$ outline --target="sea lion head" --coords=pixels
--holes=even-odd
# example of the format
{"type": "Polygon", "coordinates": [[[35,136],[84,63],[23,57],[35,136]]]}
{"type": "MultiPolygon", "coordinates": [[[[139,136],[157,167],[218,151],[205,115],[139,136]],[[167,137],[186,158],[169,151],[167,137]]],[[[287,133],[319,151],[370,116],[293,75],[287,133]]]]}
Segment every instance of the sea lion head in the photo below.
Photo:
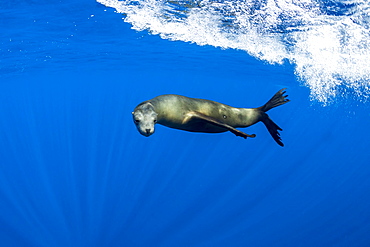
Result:
{"type": "Polygon", "coordinates": [[[149,102],[143,102],[136,107],[132,113],[133,116],[133,120],[139,132],[143,135],[147,137],[153,134],[155,130],[155,125],[157,121],[157,114],[154,109],[153,105],[149,102]]]}

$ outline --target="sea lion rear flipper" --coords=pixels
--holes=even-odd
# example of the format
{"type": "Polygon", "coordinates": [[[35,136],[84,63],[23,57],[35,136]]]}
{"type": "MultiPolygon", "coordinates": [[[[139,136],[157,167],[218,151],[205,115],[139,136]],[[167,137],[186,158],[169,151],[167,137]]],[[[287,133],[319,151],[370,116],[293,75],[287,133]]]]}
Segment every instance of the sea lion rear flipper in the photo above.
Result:
{"type": "Polygon", "coordinates": [[[273,108],[284,104],[290,101],[291,100],[287,99],[288,95],[283,95],[286,93],[285,89],[287,88],[284,88],[280,90],[263,106],[256,108],[264,112],[266,112],[273,108]]]}
{"type": "Polygon", "coordinates": [[[197,119],[200,120],[205,121],[213,125],[224,128],[231,132],[237,136],[240,136],[246,139],[248,137],[254,138],[256,135],[254,134],[250,135],[243,132],[232,127],[213,118],[198,112],[191,112],[190,114],[189,112],[183,122],[184,123],[186,123],[190,121],[191,120],[197,119]]]}
{"type": "Polygon", "coordinates": [[[283,147],[284,145],[282,142],[280,135],[281,134],[277,131],[282,131],[282,130],[276,123],[272,121],[266,113],[263,113],[263,118],[260,120],[264,123],[270,134],[276,142],[279,145],[283,147]]]}

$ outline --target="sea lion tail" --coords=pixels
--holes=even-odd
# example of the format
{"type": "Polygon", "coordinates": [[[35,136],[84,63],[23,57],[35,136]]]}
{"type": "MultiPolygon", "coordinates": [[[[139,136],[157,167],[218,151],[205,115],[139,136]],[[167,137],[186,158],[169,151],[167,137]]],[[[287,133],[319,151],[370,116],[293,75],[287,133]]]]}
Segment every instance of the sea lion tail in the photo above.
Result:
{"type": "Polygon", "coordinates": [[[287,99],[288,95],[283,95],[286,93],[285,88],[283,88],[276,93],[266,104],[258,108],[257,109],[261,111],[261,120],[264,124],[274,140],[276,141],[278,145],[283,146],[285,146],[284,145],[281,140],[280,133],[277,131],[282,131],[282,130],[277,124],[273,122],[270,118],[265,112],[266,112],[273,108],[284,104],[290,101],[291,100],[287,99]]]}
{"type": "Polygon", "coordinates": [[[284,145],[282,142],[280,135],[281,134],[277,131],[279,130],[282,131],[282,129],[275,123],[274,123],[266,113],[261,113],[262,115],[262,120],[261,120],[265,125],[267,129],[271,135],[273,139],[277,142],[277,144],[283,147],[284,145]]]}
{"type": "Polygon", "coordinates": [[[288,95],[284,95],[286,92],[284,87],[283,89],[279,90],[266,104],[256,109],[262,110],[260,111],[266,112],[273,108],[286,103],[290,101],[291,100],[287,99],[288,95]]]}

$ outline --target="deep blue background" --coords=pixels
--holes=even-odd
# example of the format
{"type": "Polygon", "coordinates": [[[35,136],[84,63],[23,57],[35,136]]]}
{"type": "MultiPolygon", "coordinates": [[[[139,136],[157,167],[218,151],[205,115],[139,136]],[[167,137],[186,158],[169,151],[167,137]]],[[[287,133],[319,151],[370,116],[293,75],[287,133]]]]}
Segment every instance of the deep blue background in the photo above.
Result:
{"type": "Polygon", "coordinates": [[[309,90],[296,80],[291,64],[273,66],[257,60],[242,51],[217,49],[213,47],[163,40],[157,36],[131,30],[129,24],[123,22],[120,14],[93,1],[81,0],[77,1],[1,1],[0,6],[0,208],[0,246],[370,246],[370,195],[369,106],[356,100],[339,98],[326,107],[309,99],[309,90]],[[148,138],[139,135],[132,121],[131,112],[138,103],[161,94],[172,93],[214,100],[238,107],[257,107],[263,104],[277,91],[286,86],[291,102],[268,112],[270,117],[284,129],[281,134],[286,147],[282,148],[275,143],[261,123],[246,129],[247,134],[257,133],[257,138],[244,140],[230,133],[216,134],[189,133],[158,126],[154,135],[148,138]]]}

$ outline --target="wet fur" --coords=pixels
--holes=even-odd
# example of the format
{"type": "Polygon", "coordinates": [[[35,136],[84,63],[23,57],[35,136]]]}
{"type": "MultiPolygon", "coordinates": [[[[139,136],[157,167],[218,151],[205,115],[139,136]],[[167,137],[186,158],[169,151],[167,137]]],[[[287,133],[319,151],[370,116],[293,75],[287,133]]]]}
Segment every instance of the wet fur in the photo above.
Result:
{"type": "Polygon", "coordinates": [[[154,133],[154,125],[157,123],[168,127],[192,132],[219,133],[229,131],[244,138],[256,136],[254,134],[250,135],[234,128],[244,127],[248,127],[260,121],[264,123],[267,129],[273,138],[280,146],[284,146],[279,133],[282,129],[270,119],[266,112],[273,108],[284,104],[288,102],[287,95],[284,95],[286,89],[281,89],[263,106],[256,108],[235,108],[224,104],[209,100],[190,98],[178,95],[162,95],[147,101],[140,103],[135,109],[133,113],[134,121],[140,133],[146,136],[149,136],[154,133]]]}

